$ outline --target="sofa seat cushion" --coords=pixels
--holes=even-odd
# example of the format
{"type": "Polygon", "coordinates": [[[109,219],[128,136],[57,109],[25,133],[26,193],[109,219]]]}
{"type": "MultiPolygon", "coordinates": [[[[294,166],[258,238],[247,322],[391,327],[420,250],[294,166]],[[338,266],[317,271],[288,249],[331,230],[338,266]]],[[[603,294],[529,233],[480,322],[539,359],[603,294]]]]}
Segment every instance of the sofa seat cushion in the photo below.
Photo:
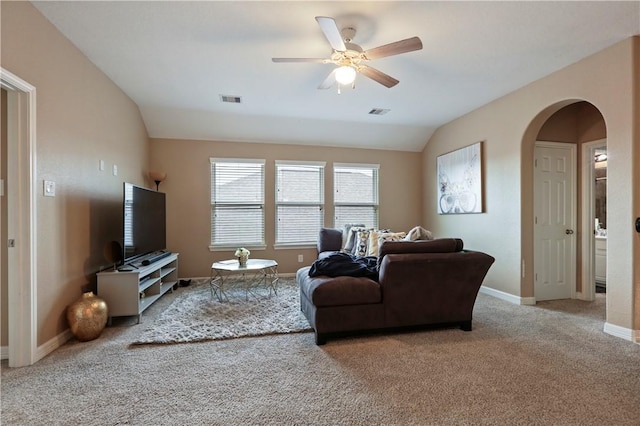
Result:
{"type": "Polygon", "coordinates": [[[301,292],[311,302],[317,307],[337,306],[370,304],[381,303],[382,297],[380,285],[375,281],[369,278],[363,277],[353,277],[347,276],[331,277],[325,276],[309,277],[309,271],[310,267],[304,267],[297,271],[297,282],[301,292]]]}

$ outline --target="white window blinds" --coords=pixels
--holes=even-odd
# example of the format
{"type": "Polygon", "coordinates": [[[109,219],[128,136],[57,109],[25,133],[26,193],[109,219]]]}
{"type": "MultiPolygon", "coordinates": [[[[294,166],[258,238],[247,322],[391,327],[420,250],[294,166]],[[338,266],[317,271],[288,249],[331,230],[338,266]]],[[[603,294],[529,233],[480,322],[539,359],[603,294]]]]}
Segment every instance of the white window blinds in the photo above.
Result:
{"type": "Polygon", "coordinates": [[[259,160],[211,158],[211,248],[259,247],[265,245],[264,190],[265,160],[259,160]]]}
{"type": "Polygon", "coordinates": [[[316,243],[319,230],[323,225],[324,189],[324,163],[316,162],[304,162],[276,161],[275,165],[276,203],[276,245],[289,245],[312,244],[316,243]]]}
{"type": "Polygon", "coordinates": [[[378,185],[379,165],[334,163],[334,205],[335,219],[334,226],[341,229],[346,224],[363,224],[368,227],[378,228],[378,185]]]}

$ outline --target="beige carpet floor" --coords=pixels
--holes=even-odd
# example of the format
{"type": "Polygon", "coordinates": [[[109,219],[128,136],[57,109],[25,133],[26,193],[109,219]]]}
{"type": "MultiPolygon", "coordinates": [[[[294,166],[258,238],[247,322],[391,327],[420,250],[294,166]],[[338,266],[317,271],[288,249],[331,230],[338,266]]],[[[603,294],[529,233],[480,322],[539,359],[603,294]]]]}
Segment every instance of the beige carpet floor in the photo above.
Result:
{"type": "Polygon", "coordinates": [[[518,306],[480,294],[474,312],[474,329],[471,333],[453,329],[345,338],[317,347],[311,333],[279,335],[185,344],[129,346],[130,342],[183,291],[166,295],[145,313],[140,326],[124,321],[106,329],[99,339],[84,343],[71,341],[31,367],[11,369],[3,363],[1,375],[1,419],[3,425],[263,425],[640,425],[640,346],[603,333],[605,295],[599,294],[597,302],[569,301],[546,302],[533,306],[518,306]]]}

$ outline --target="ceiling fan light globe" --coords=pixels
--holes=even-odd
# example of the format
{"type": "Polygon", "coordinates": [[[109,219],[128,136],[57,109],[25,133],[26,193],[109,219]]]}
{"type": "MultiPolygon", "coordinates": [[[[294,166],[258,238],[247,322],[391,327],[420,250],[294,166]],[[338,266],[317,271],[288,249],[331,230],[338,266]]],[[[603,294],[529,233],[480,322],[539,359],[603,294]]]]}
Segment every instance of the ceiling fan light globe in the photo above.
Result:
{"type": "Polygon", "coordinates": [[[335,78],[337,82],[343,85],[348,85],[352,84],[355,80],[356,75],[356,71],[353,67],[349,66],[342,66],[336,69],[335,78]]]}

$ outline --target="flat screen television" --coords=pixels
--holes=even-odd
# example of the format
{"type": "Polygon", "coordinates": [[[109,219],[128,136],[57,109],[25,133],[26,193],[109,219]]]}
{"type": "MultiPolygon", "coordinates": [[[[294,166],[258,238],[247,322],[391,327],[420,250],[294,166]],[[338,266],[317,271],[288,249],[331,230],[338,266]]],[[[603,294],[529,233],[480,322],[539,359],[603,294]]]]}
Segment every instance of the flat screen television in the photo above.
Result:
{"type": "Polygon", "coordinates": [[[166,249],[166,202],[164,193],[141,187],[125,182],[123,190],[123,222],[124,226],[123,241],[123,257],[124,263],[130,262],[137,258],[156,251],[166,249]]]}

